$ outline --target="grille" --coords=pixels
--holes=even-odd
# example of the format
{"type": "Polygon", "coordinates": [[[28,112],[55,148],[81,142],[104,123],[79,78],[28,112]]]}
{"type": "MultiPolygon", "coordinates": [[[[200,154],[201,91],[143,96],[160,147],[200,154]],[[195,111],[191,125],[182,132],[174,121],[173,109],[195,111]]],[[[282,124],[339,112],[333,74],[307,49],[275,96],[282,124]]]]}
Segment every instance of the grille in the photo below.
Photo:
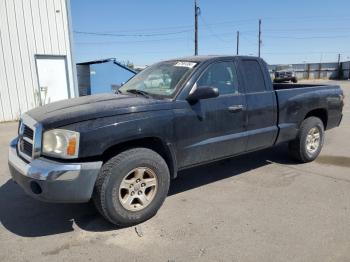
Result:
{"type": "Polygon", "coordinates": [[[26,137],[30,139],[31,140],[33,140],[33,137],[34,133],[32,129],[25,125],[24,126],[23,137],[26,137]]]}
{"type": "Polygon", "coordinates": [[[21,146],[21,151],[25,154],[30,157],[32,157],[33,147],[31,143],[23,139],[21,142],[22,144],[23,142],[23,146],[21,146]]]}
{"type": "Polygon", "coordinates": [[[24,158],[29,161],[32,159],[33,151],[33,146],[34,130],[23,122],[21,122],[19,131],[18,150],[20,155],[24,158]]]}

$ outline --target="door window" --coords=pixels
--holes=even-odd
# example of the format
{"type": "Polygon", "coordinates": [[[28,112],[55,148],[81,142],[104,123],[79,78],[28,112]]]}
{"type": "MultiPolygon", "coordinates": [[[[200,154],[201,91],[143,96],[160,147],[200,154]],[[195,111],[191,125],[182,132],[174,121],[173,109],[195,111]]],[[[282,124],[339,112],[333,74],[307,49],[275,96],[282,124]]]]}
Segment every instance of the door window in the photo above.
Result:
{"type": "Polygon", "coordinates": [[[237,73],[233,62],[219,62],[209,66],[204,73],[197,82],[197,87],[199,88],[202,86],[209,86],[214,87],[219,89],[219,95],[232,94],[238,94],[238,86],[237,73]]]}

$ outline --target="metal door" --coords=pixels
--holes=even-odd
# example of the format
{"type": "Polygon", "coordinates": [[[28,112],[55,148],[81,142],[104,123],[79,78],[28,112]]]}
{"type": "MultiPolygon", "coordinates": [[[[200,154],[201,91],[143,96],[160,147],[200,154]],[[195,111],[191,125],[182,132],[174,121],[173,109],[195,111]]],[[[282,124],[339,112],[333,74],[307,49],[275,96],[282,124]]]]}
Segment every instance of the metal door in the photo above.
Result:
{"type": "Polygon", "coordinates": [[[65,56],[56,56],[58,57],[50,56],[36,56],[36,62],[37,72],[39,84],[39,90],[37,95],[42,105],[57,101],[66,99],[70,97],[69,91],[69,87],[67,75],[67,64],[65,56]]]}

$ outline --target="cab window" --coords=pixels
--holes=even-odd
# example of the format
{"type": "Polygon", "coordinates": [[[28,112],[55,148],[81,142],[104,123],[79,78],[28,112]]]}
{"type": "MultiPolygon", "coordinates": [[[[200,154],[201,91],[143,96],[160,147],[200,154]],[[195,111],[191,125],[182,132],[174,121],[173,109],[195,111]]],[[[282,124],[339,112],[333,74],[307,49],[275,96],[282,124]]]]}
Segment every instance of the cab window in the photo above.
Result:
{"type": "Polygon", "coordinates": [[[197,82],[197,87],[199,88],[202,86],[209,86],[214,87],[219,89],[219,95],[234,94],[238,94],[238,86],[237,73],[233,62],[219,62],[213,64],[208,67],[204,73],[197,82]]]}

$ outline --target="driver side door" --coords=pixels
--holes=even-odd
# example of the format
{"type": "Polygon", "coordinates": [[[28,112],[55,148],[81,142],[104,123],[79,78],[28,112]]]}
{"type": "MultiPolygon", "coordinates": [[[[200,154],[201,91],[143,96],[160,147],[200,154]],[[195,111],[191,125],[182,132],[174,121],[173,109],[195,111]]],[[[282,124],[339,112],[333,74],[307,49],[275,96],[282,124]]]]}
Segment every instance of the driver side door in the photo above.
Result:
{"type": "Polygon", "coordinates": [[[209,162],[241,153],[245,151],[246,143],[247,142],[245,134],[246,128],[246,107],[245,96],[239,85],[236,67],[233,61],[223,61],[210,64],[199,77],[193,88],[201,88],[201,86],[209,86],[218,88],[219,92],[219,96],[215,98],[203,99],[191,104],[186,101],[186,110],[176,113],[175,127],[177,139],[178,165],[180,168],[195,165],[200,163],[209,162]]]}

